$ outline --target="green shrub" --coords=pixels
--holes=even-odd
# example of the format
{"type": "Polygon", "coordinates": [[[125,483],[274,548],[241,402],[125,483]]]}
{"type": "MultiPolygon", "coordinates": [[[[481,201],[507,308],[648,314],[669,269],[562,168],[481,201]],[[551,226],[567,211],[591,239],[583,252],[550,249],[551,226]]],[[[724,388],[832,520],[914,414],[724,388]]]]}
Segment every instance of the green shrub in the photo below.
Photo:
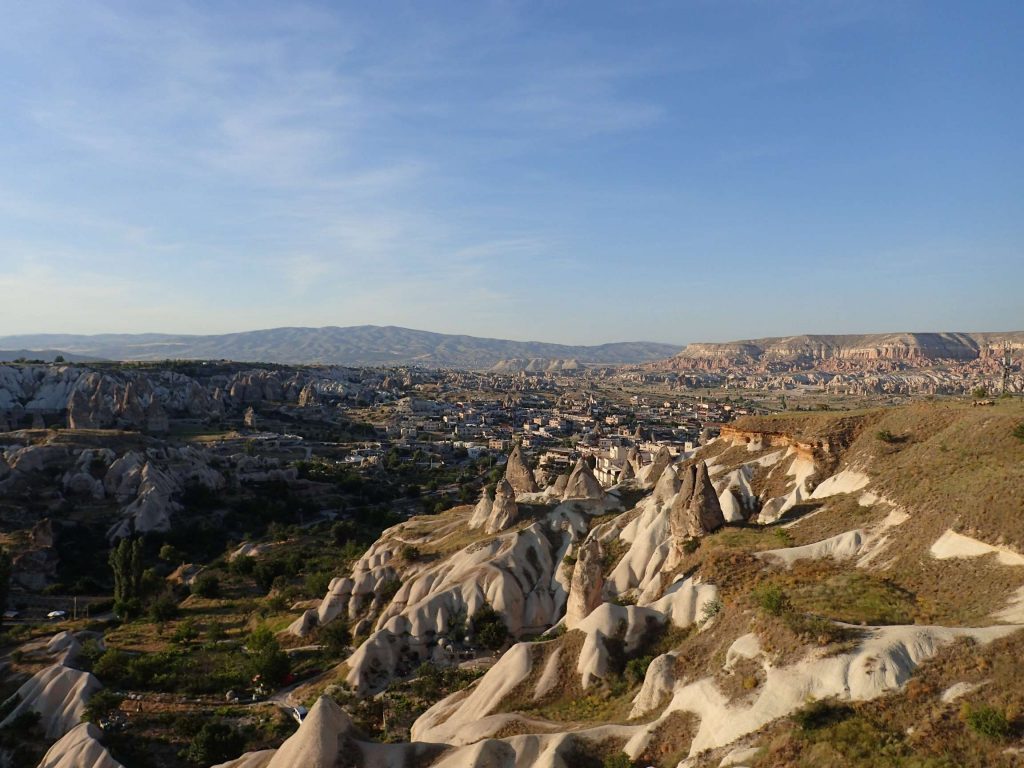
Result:
{"type": "Polygon", "coordinates": [[[191,586],[191,594],[210,599],[219,597],[220,593],[220,580],[216,575],[209,573],[203,573],[196,578],[191,586]]]}
{"type": "Polygon", "coordinates": [[[343,654],[351,642],[351,634],[348,622],[339,617],[319,629],[318,636],[320,643],[326,646],[326,650],[329,655],[336,656],[343,654]]]}
{"type": "Polygon", "coordinates": [[[185,561],[186,557],[184,554],[170,543],[164,543],[159,551],[158,557],[162,560],[169,563],[181,563],[185,561]]]}
{"type": "Polygon", "coordinates": [[[123,694],[118,693],[109,688],[104,688],[94,693],[89,699],[82,716],[83,721],[97,723],[113,711],[118,709],[124,698],[123,694]]]}
{"type": "Polygon", "coordinates": [[[148,613],[149,618],[154,622],[162,624],[172,620],[178,616],[179,610],[176,601],[170,596],[165,594],[158,597],[151,603],[148,613]]]}
{"type": "Polygon", "coordinates": [[[633,659],[627,662],[624,669],[624,677],[627,683],[631,686],[638,685],[643,682],[650,664],[653,660],[653,656],[645,656],[633,659]]]}
{"type": "Polygon", "coordinates": [[[142,615],[143,611],[143,606],[142,601],[138,598],[127,598],[129,599],[116,600],[114,604],[114,611],[117,616],[125,621],[129,621],[142,615]]]}
{"type": "Polygon", "coordinates": [[[306,575],[304,582],[304,592],[306,596],[313,597],[323,597],[328,591],[332,577],[330,571],[321,571],[306,575]]]}
{"type": "Polygon", "coordinates": [[[843,721],[853,716],[854,711],[850,706],[827,700],[821,700],[810,703],[797,711],[790,717],[801,730],[806,732],[821,729],[843,721]]]}
{"type": "Polygon", "coordinates": [[[619,753],[607,756],[602,763],[602,768],[634,768],[634,764],[624,752],[619,752],[619,753]]]}
{"type": "Polygon", "coordinates": [[[724,606],[720,598],[715,598],[708,601],[703,605],[702,612],[702,621],[706,622],[721,612],[724,606]]]}
{"type": "Polygon", "coordinates": [[[506,643],[509,633],[502,616],[487,603],[472,616],[473,635],[476,642],[486,648],[496,650],[506,643]]]}
{"type": "Polygon", "coordinates": [[[249,667],[254,677],[259,676],[268,686],[275,687],[281,684],[290,672],[290,661],[288,657],[282,650],[274,634],[267,627],[261,627],[253,632],[247,640],[246,645],[249,652],[249,667]]]}
{"type": "Polygon", "coordinates": [[[209,765],[222,762],[237,756],[245,747],[244,737],[237,731],[225,723],[214,721],[205,723],[192,740],[188,748],[182,752],[182,757],[197,765],[209,765]]]}
{"type": "Polygon", "coordinates": [[[187,644],[198,638],[199,632],[195,622],[191,619],[186,619],[177,626],[172,636],[172,641],[181,644],[187,644]]]}
{"type": "Polygon", "coordinates": [[[416,676],[411,685],[412,691],[419,697],[428,701],[436,701],[455,691],[463,688],[475,680],[482,674],[482,670],[470,670],[462,669],[456,666],[441,666],[426,662],[416,669],[416,676]]]}
{"type": "Polygon", "coordinates": [[[977,734],[993,740],[1001,741],[1006,739],[1010,732],[1010,724],[1004,713],[1000,710],[988,705],[967,706],[966,721],[971,730],[977,734]]]}
{"type": "Polygon", "coordinates": [[[1024,443],[1024,422],[1020,422],[1012,431],[1012,435],[1020,441],[1024,443]]]}
{"type": "Polygon", "coordinates": [[[774,616],[780,616],[790,610],[790,602],[788,597],[782,588],[775,584],[770,584],[755,590],[753,597],[759,607],[766,612],[774,616]]]}
{"type": "Polygon", "coordinates": [[[98,660],[105,652],[101,647],[98,641],[94,639],[87,639],[82,644],[82,649],[79,654],[77,661],[85,671],[91,671],[98,660]]]}
{"type": "Polygon", "coordinates": [[[95,661],[93,668],[93,674],[107,685],[122,683],[127,680],[129,673],[129,666],[131,659],[127,653],[116,649],[109,649],[95,661]]]}

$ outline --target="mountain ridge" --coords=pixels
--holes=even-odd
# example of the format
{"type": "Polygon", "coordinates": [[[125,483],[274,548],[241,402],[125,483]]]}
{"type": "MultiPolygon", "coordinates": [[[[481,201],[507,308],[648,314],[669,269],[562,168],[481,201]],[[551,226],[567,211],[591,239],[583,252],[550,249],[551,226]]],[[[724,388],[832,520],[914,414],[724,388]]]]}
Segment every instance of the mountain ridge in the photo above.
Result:
{"type": "Polygon", "coordinates": [[[37,347],[114,360],[211,359],[293,364],[387,365],[417,364],[429,367],[486,369],[508,359],[571,359],[583,364],[637,364],[665,358],[678,352],[683,346],[650,342],[616,342],[597,345],[567,345],[544,342],[507,340],[458,334],[443,334],[394,326],[362,326],[283,327],[223,334],[198,335],[149,333],[135,334],[31,334],[0,337],[0,346],[31,349],[37,347]]]}
{"type": "Polygon", "coordinates": [[[1000,354],[1005,344],[1015,351],[1024,349],[1024,331],[1001,332],[904,332],[869,334],[807,334],[759,338],[717,343],[691,343],[678,353],[661,364],[671,367],[730,365],[777,363],[810,364],[829,360],[870,361],[881,360],[914,361],[950,360],[967,361],[1000,354]]]}

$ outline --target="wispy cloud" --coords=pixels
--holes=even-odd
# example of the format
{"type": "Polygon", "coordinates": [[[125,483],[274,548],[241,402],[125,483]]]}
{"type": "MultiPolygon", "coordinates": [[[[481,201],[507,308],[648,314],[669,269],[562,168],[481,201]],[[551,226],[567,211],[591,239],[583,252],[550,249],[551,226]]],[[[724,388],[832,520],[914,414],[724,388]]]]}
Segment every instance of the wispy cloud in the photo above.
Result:
{"type": "MultiPolygon", "coordinates": [[[[614,3],[272,3],[135,3],[99,0],[80,4],[19,3],[6,9],[0,37],[0,198],[0,328],[20,330],[234,330],[280,324],[391,322],[442,329],[554,337],[575,323],[574,338],[640,336],[646,323],[660,321],[660,338],[717,313],[714,287],[759,275],[757,289],[790,290],[824,258],[838,263],[881,242],[941,242],[961,233],[965,252],[991,253],[994,241],[1019,241],[1017,206],[1000,197],[1015,185],[1011,150],[1000,157],[992,142],[964,143],[914,130],[892,139],[864,126],[884,125],[889,116],[846,111],[874,105],[874,91],[853,108],[841,96],[863,68],[884,91],[876,55],[906,42],[906,32],[885,22],[922,13],[920,4],[876,1],[656,3],[637,9],[614,3]],[[908,158],[898,183],[914,198],[913,158],[955,157],[971,171],[948,177],[949,194],[942,198],[943,163],[931,163],[909,214],[869,199],[855,211],[820,190],[874,190],[894,173],[877,145],[892,141],[888,157],[908,158]],[[594,296],[615,307],[633,300],[644,307],[594,316],[594,296]],[[957,234],[948,222],[969,219],[957,234]]],[[[992,90],[990,110],[972,124],[981,137],[1013,101],[998,89],[1020,54],[1007,48],[1000,71],[979,71],[971,82],[992,90]]],[[[923,49],[941,60],[971,32],[949,29],[903,53],[919,67],[923,49]]],[[[893,101],[919,84],[909,67],[893,101]]],[[[934,104],[946,109],[936,85],[934,104]]]]}

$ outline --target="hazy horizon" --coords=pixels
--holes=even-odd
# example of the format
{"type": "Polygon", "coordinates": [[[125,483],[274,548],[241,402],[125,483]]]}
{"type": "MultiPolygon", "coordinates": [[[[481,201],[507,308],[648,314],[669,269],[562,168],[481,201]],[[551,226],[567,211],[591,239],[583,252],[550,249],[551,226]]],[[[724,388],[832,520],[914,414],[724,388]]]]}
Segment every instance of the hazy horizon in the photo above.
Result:
{"type": "Polygon", "coordinates": [[[1023,109],[1017,81],[1024,57],[1015,33],[1024,21],[1024,5],[998,1],[974,7],[952,2],[747,2],[626,5],[609,3],[363,4],[183,3],[11,4],[0,37],[3,116],[0,132],[0,335],[148,333],[211,335],[281,327],[386,325],[482,337],[587,345],[640,340],[677,344],[817,333],[1000,331],[1024,327],[1019,287],[1024,283],[1023,109]]]}
{"type": "MultiPolygon", "coordinates": [[[[804,336],[862,336],[896,334],[931,334],[952,333],[979,334],[1024,333],[1024,330],[1009,328],[992,329],[956,329],[865,331],[842,332],[808,331],[798,333],[770,335],[750,335],[727,338],[705,338],[680,341],[661,339],[639,338],[627,338],[595,341],[583,344],[576,344],[554,340],[523,337],[505,337],[483,336],[471,333],[458,333],[453,335],[500,341],[512,341],[520,343],[545,343],[567,346],[599,346],[622,343],[657,343],[676,346],[683,348],[692,343],[725,343],[739,341],[754,341],[769,338],[780,338],[804,336]]],[[[101,332],[93,334],[56,333],[35,333],[0,335],[0,345],[9,340],[29,340],[35,337],[51,337],[55,339],[72,336],[98,337],[111,336],[135,336],[176,338],[181,337],[210,337],[252,334],[280,330],[321,330],[335,328],[342,330],[364,327],[379,328],[395,328],[401,330],[430,333],[442,333],[428,328],[410,328],[405,326],[363,324],[356,326],[280,326],[269,328],[253,328],[214,334],[199,333],[185,334],[168,333],[157,331],[146,331],[134,333],[118,332],[101,332]]],[[[37,351],[44,351],[40,345],[37,351]]]]}

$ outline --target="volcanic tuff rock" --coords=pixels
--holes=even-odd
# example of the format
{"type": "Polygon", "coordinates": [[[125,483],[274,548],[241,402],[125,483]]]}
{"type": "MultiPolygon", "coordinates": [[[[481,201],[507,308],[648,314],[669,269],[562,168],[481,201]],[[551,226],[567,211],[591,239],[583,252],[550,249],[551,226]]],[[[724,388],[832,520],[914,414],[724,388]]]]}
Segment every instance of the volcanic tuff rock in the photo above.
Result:
{"type": "Polygon", "coordinates": [[[505,530],[515,524],[518,519],[519,511],[515,497],[515,492],[508,480],[504,479],[497,485],[495,496],[490,515],[485,526],[487,534],[495,534],[505,530]]]}
{"type": "Polygon", "coordinates": [[[43,428],[44,424],[75,429],[104,429],[115,428],[146,431],[158,434],[168,431],[171,418],[220,419],[228,409],[240,413],[245,406],[266,402],[295,403],[308,407],[321,401],[351,400],[362,403],[377,386],[364,387],[361,376],[373,382],[376,372],[354,372],[347,369],[287,370],[211,368],[201,381],[172,370],[93,370],[83,366],[19,365],[0,365],[0,421],[12,430],[31,422],[35,428],[43,428]]]}
{"type": "Polygon", "coordinates": [[[309,382],[304,386],[299,395],[298,402],[298,406],[303,408],[318,405],[317,391],[313,382],[309,382]]]}
{"type": "MultiPolygon", "coordinates": [[[[109,448],[78,448],[58,434],[48,434],[41,443],[25,446],[13,445],[0,454],[0,492],[35,493],[47,483],[58,495],[78,504],[90,498],[97,501],[108,499],[120,505],[121,519],[109,529],[109,537],[116,538],[142,532],[171,530],[175,514],[182,509],[177,498],[193,484],[214,492],[227,488],[226,473],[235,488],[245,484],[272,481],[295,483],[298,470],[293,466],[284,466],[279,459],[239,454],[226,455],[198,445],[166,445],[146,439],[136,442],[137,448],[119,455],[109,448]]],[[[32,512],[23,519],[29,525],[35,523],[40,516],[32,512]]],[[[49,572],[37,562],[32,572],[49,572]]]]}
{"type": "Polygon", "coordinates": [[[670,524],[674,541],[678,544],[687,538],[695,538],[703,536],[716,530],[726,523],[717,494],[710,479],[706,462],[701,461],[699,465],[690,465],[683,470],[684,475],[680,491],[676,496],[669,514],[670,524]]]}
{"type": "Polygon", "coordinates": [[[664,468],[654,488],[653,497],[657,503],[664,503],[673,499],[679,491],[680,481],[674,466],[669,465],[664,468]]]}
{"type": "Polygon", "coordinates": [[[723,343],[704,343],[690,344],[668,362],[672,368],[704,368],[767,362],[781,362],[793,364],[812,364],[831,359],[854,360],[970,360],[1001,353],[1003,343],[1015,349],[1024,349],[1024,332],[1002,333],[902,333],[855,335],[806,335],[767,338],[723,343]]]}
{"type": "Polygon", "coordinates": [[[602,603],[602,591],[604,583],[602,572],[603,564],[601,543],[595,538],[590,538],[581,547],[574,567],[566,609],[565,623],[568,629],[573,629],[595,609],[602,603]]]}
{"type": "Polygon", "coordinates": [[[528,468],[523,458],[520,445],[516,444],[508,458],[504,476],[516,493],[535,493],[539,490],[532,471],[528,468]]]}
{"type": "Polygon", "coordinates": [[[518,372],[539,373],[551,373],[569,371],[576,371],[584,367],[576,359],[533,358],[528,360],[524,359],[514,359],[500,360],[489,369],[496,373],[514,373],[518,372]]]}
{"type": "Polygon", "coordinates": [[[698,467],[693,496],[690,502],[688,528],[691,536],[700,536],[714,531],[723,526],[725,522],[717,493],[710,479],[706,462],[702,461],[698,467]]]}
{"type": "Polygon", "coordinates": [[[673,458],[669,450],[666,446],[661,446],[653,458],[652,463],[645,468],[642,475],[645,487],[652,488],[662,476],[664,469],[672,463],[673,458]]]}
{"type": "Polygon", "coordinates": [[[100,741],[103,734],[99,727],[91,723],[79,723],[50,747],[37,768],[125,768],[114,759],[100,741]]]}
{"type": "Polygon", "coordinates": [[[53,523],[49,518],[45,518],[34,525],[31,530],[28,545],[20,547],[13,555],[12,562],[11,583],[27,590],[40,591],[57,581],[57,569],[59,562],[59,556],[55,548],[56,536],[53,523]]]}
{"type": "Polygon", "coordinates": [[[591,468],[584,459],[580,458],[568,479],[562,496],[562,500],[585,499],[601,499],[605,498],[605,492],[600,483],[595,477],[591,468]]]}
{"type": "Polygon", "coordinates": [[[635,446],[629,449],[626,458],[626,462],[633,466],[634,474],[638,473],[638,472],[641,467],[640,453],[635,446]]]}
{"type": "Polygon", "coordinates": [[[150,423],[160,431],[167,431],[167,419],[152,385],[147,377],[122,378],[96,372],[86,372],[78,380],[67,404],[68,427],[72,429],[106,429],[114,427],[136,429],[145,429],[150,423]]]}
{"type": "Polygon", "coordinates": [[[139,474],[139,482],[136,499],[126,506],[123,510],[125,517],[110,530],[108,537],[112,539],[128,537],[135,533],[143,533],[153,531],[168,531],[171,527],[171,516],[182,509],[181,505],[172,498],[179,489],[179,485],[170,473],[151,462],[145,462],[139,474]]]}
{"type": "MultiPolygon", "coordinates": [[[[404,570],[399,578],[392,553],[409,534],[392,528],[392,535],[381,539],[354,568],[351,580],[332,581],[331,592],[320,607],[321,624],[340,616],[351,619],[369,613],[358,625],[370,635],[348,660],[347,682],[362,696],[381,690],[400,669],[412,669],[439,653],[442,661],[444,650],[438,643],[440,636],[450,634],[458,617],[472,617],[487,603],[500,613],[512,636],[549,628],[564,611],[566,585],[558,580],[555,568],[570,540],[568,532],[549,536],[551,522],[538,523],[473,543],[443,559],[404,570]],[[383,591],[379,586],[400,578],[401,586],[390,602],[377,600],[383,591]],[[370,619],[376,611],[380,613],[375,622],[370,619]]],[[[458,519],[457,525],[464,526],[468,507],[458,519]]],[[[298,635],[302,628],[296,622],[289,630],[298,635]]]]}
{"type": "Polygon", "coordinates": [[[564,473],[558,475],[547,490],[548,494],[557,498],[561,498],[567,488],[570,476],[564,473]]]}
{"type": "Polygon", "coordinates": [[[490,517],[493,507],[494,499],[487,487],[484,487],[481,492],[481,496],[468,522],[468,526],[471,530],[480,528],[486,525],[490,517]]]}
{"type": "MultiPolygon", "coordinates": [[[[1013,597],[1024,555],[947,529],[964,510],[904,510],[879,495],[884,487],[869,471],[905,457],[877,456],[876,426],[894,427],[869,413],[857,438],[851,437],[850,415],[835,417],[840,432],[814,433],[817,416],[808,418],[808,435],[785,438],[769,428],[727,431],[697,452],[697,461],[680,469],[680,484],[670,510],[649,491],[628,510],[612,505],[620,490],[610,489],[605,504],[566,502],[531,500],[532,525],[489,538],[465,530],[473,511],[468,505],[437,516],[411,519],[387,531],[348,578],[333,582],[321,610],[340,617],[360,588],[368,595],[390,592],[378,585],[397,579],[402,584],[389,604],[383,605],[371,636],[346,663],[347,680],[359,696],[373,695],[397,674],[406,675],[425,660],[449,660],[467,619],[486,601],[502,616],[513,636],[532,635],[564,618],[566,630],[512,645],[478,681],[432,705],[412,726],[413,744],[376,745],[370,762],[368,747],[357,738],[348,743],[373,765],[407,768],[417,764],[408,751],[428,742],[448,750],[423,762],[451,768],[564,768],[611,739],[637,765],[656,764],[660,754],[709,768],[753,746],[772,750],[787,716],[814,698],[866,702],[890,695],[896,698],[918,664],[960,639],[972,638],[980,655],[985,644],[1010,637],[1022,627],[863,626],[827,647],[788,635],[783,649],[762,642],[764,622],[747,592],[762,579],[756,563],[774,569],[812,558],[872,581],[902,574],[890,567],[899,557],[919,568],[952,572],[958,560],[971,558],[961,573],[978,573],[973,559],[990,555],[985,578],[1006,577],[991,621],[1021,621],[1024,614],[1013,597]],[[676,574],[672,552],[684,540],[723,525],[720,496],[736,495],[736,522],[744,521],[752,498],[777,511],[799,497],[820,503],[820,512],[796,517],[788,530],[799,545],[750,551],[743,539],[775,540],[752,526],[740,536],[713,536],[688,556],[686,576],[676,574]],[[591,692],[600,699],[620,678],[622,657],[641,658],[651,637],[671,638],[670,650],[649,663],[628,719],[574,717],[571,724],[547,716],[591,692]],[[430,557],[409,563],[397,553],[405,546],[423,547],[430,557]],[[693,632],[665,635],[660,628],[694,626],[693,632]],[[859,527],[834,535],[833,528],[847,524],[859,527]],[[604,567],[613,553],[617,559],[606,576],[604,567]],[[722,573],[722,594],[714,583],[722,573]]],[[[995,409],[978,428],[986,439],[1002,435],[998,448],[1016,472],[1021,458],[1010,434],[1020,417],[995,409]]],[[[948,422],[929,434],[915,421],[917,446],[946,438],[948,422]]],[[[941,672],[963,678],[965,669],[957,662],[941,672]]],[[[354,624],[374,621],[358,612],[346,615],[354,624]]],[[[989,605],[967,620],[986,622],[989,605]]],[[[935,718],[948,719],[936,696],[935,718]]],[[[1012,480],[998,484],[1008,497],[1014,487],[1012,480]]],[[[974,683],[987,675],[971,670],[966,677],[974,683]]],[[[654,485],[667,495],[671,477],[654,485]]],[[[1022,537],[1018,514],[1009,526],[1022,537]]],[[[1019,645],[999,652],[1011,659],[1019,645]]],[[[817,616],[831,628],[834,615],[817,616]]]]}
{"type": "Polygon", "coordinates": [[[636,475],[633,465],[629,460],[625,461],[621,472],[618,477],[618,482],[623,482],[635,479],[636,475]]]}
{"type": "Polygon", "coordinates": [[[80,723],[88,699],[103,686],[92,674],[57,663],[40,670],[16,691],[17,704],[0,724],[0,728],[9,725],[25,712],[38,712],[41,716],[41,724],[47,739],[58,739],[80,723]]]}

